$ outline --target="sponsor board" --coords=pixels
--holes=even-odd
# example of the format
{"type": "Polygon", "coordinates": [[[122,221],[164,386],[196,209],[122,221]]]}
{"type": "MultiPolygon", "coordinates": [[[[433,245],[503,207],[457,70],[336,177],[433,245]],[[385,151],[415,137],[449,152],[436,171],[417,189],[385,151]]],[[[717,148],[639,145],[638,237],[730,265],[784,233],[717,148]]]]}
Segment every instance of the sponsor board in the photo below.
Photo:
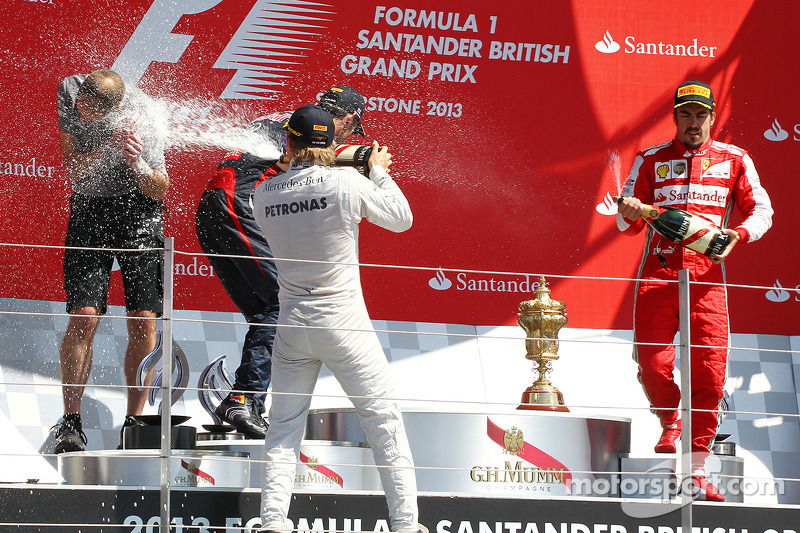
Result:
{"type": "MultiPolygon", "coordinates": [[[[626,284],[594,281],[592,289],[575,277],[629,279],[639,262],[640,242],[617,234],[613,201],[637,151],[675,136],[670,114],[672,92],[688,73],[710,82],[720,107],[713,133],[749,150],[777,211],[775,227],[758,244],[739,248],[726,262],[739,283],[756,284],[763,276],[756,257],[779,255],[787,260],[770,265],[772,278],[789,279],[799,252],[780,247],[793,237],[783,215],[796,185],[786,169],[791,154],[759,149],[800,139],[800,106],[776,50],[792,48],[792,33],[787,7],[737,0],[725,3],[726,19],[704,28],[668,28],[650,5],[631,6],[619,0],[604,3],[554,4],[536,0],[524,14],[498,10],[492,3],[447,1],[431,7],[412,0],[391,4],[370,1],[357,7],[298,0],[289,5],[263,0],[135,0],[122,12],[85,0],[13,0],[9,17],[26,21],[26,31],[0,30],[10,44],[2,80],[5,91],[16,96],[0,107],[0,119],[9,126],[0,163],[5,202],[4,237],[7,274],[0,297],[64,300],[61,255],[15,245],[63,246],[71,188],[62,165],[55,104],[55,87],[67,76],[110,66],[155,100],[172,135],[166,157],[171,180],[166,227],[179,252],[201,253],[194,230],[194,211],[205,186],[226,151],[242,151],[235,129],[266,113],[288,111],[315,100],[333,84],[350,84],[365,96],[367,137],[350,139],[356,144],[385,143],[394,156],[392,174],[412,205],[415,226],[399,236],[362,226],[360,249],[364,263],[391,266],[391,276],[362,268],[366,302],[375,319],[477,324],[514,324],[517,305],[543,272],[554,285],[555,296],[569,305],[571,327],[628,328],[632,321],[632,298],[626,284]],[[426,268],[424,281],[403,267],[426,268]],[[441,266],[443,278],[430,282],[429,272],[441,266]],[[36,84],[27,84],[32,67],[41,73],[36,84]],[[80,35],[60,29],[87,27],[80,35]],[[46,213],[47,224],[40,224],[36,213],[46,213]],[[625,69],[608,67],[623,60],[625,69]],[[768,86],[771,98],[760,97],[768,86]]],[[[179,259],[175,305],[180,309],[235,311],[234,306],[203,260],[179,259]]],[[[773,317],[732,299],[731,323],[771,334],[794,331],[790,316],[773,317]]],[[[122,304],[122,292],[115,278],[109,303],[122,304]]]]}

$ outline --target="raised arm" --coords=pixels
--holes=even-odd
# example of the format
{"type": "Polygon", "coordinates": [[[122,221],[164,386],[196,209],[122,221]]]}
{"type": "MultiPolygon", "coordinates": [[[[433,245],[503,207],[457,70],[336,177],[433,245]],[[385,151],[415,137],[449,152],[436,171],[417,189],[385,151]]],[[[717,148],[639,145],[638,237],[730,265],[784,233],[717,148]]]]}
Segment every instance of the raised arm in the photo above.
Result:
{"type": "Polygon", "coordinates": [[[163,200],[169,187],[169,179],[165,165],[161,165],[154,169],[142,158],[142,152],[144,145],[142,141],[135,132],[130,131],[125,139],[124,150],[126,164],[132,169],[138,187],[142,193],[156,200],[163,200]]]}
{"type": "Polygon", "coordinates": [[[410,206],[405,196],[389,174],[388,170],[391,165],[392,157],[386,146],[380,146],[374,140],[372,154],[370,158],[370,180],[354,180],[359,191],[361,216],[374,224],[394,232],[402,232],[407,230],[412,226],[413,218],[410,206]]]}

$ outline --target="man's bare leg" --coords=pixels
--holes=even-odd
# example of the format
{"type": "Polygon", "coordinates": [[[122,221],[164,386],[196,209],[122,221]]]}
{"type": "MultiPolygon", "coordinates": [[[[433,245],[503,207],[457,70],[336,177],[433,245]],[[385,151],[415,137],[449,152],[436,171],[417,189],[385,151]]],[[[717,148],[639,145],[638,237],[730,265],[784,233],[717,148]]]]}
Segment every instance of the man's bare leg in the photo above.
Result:
{"type": "Polygon", "coordinates": [[[64,408],[64,417],[57,430],[54,443],[54,453],[58,453],[83,451],[87,441],[82,429],[82,424],[80,416],[82,396],[91,371],[93,348],[93,341],[99,322],[99,309],[92,307],[73,308],[60,350],[60,362],[64,408]]]}
{"type": "Polygon", "coordinates": [[[98,309],[93,307],[83,307],[70,310],[71,315],[60,349],[60,362],[63,398],[64,404],[64,414],[79,414],[83,393],[91,371],[93,350],[93,341],[100,319],[98,309]]]}

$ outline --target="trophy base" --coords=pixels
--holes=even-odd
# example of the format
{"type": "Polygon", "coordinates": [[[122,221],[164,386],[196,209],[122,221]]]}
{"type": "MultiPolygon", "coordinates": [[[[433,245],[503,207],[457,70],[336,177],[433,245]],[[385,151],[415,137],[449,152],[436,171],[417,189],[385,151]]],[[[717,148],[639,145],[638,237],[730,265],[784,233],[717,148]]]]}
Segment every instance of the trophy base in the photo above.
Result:
{"type": "Polygon", "coordinates": [[[521,403],[516,410],[537,410],[561,412],[569,412],[569,410],[564,404],[563,396],[561,392],[557,390],[544,392],[538,392],[528,389],[522,395],[521,403]]]}
{"type": "Polygon", "coordinates": [[[520,410],[535,410],[542,411],[565,412],[569,412],[569,410],[566,406],[562,405],[548,405],[526,404],[521,404],[515,409],[520,410]]]}

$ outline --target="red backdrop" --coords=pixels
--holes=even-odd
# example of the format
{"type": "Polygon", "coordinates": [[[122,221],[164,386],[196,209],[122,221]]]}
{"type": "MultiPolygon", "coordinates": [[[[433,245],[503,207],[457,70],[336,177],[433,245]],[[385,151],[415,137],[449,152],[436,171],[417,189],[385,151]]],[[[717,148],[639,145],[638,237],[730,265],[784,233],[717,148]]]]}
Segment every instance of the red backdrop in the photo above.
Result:
{"type": "MultiPolygon", "coordinates": [[[[2,30],[1,186],[5,202],[2,243],[63,245],[70,189],[61,164],[55,106],[55,89],[64,76],[112,67],[153,97],[168,98],[177,105],[200,101],[197,114],[171,117],[206,125],[243,124],[265,112],[297,108],[334,84],[351,84],[369,99],[365,121],[368,137],[388,145],[395,156],[393,173],[410,200],[415,216],[414,228],[399,236],[362,224],[362,263],[412,266],[424,269],[362,268],[365,290],[372,318],[490,325],[514,323],[517,304],[534,294],[519,291],[521,282],[546,274],[555,298],[566,302],[571,327],[630,328],[631,283],[557,276],[633,277],[643,240],[619,235],[607,194],[617,192],[638,149],[672,138],[671,101],[674,88],[687,78],[711,82],[719,105],[714,137],[749,149],[775,207],[774,228],[757,244],[738,247],[729,261],[729,282],[773,288],[729,291],[733,331],[796,334],[800,302],[800,273],[792,220],[800,129],[799,72],[793,59],[800,50],[794,27],[798,12],[787,4],[746,0],[716,0],[690,13],[664,0],[632,5],[624,0],[555,2],[530,1],[523,10],[480,1],[444,2],[403,1],[398,3],[237,0],[168,0],[115,2],[90,0],[14,0],[2,30]]],[[[187,144],[171,147],[166,156],[171,179],[167,232],[181,252],[201,252],[194,233],[194,206],[224,150],[187,144]]],[[[52,248],[2,247],[2,297],[63,300],[62,253],[52,248]]],[[[204,257],[178,255],[176,308],[234,310],[218,281],[208,274],[204,257]]],[[[111,303],[122,303],[117,274],[111,303]]]]}

